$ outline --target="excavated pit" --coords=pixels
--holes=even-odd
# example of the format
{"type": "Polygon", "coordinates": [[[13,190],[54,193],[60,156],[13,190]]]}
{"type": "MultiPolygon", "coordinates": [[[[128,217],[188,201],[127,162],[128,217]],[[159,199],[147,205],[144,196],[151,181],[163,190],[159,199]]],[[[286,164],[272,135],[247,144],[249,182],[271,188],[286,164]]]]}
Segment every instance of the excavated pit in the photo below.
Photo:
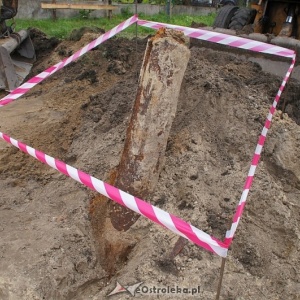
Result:
{"type": "MultiPolygon", "coordinates": [[[[116,287],[116,281],[126,286],[140,282],[150,286],[163,286],[200,287],[202,299],[215,299],[220,263],[220,258],[190,243],[183,243],[177,236],[142,217],[129,230],[132,238],[114,246],[124,248],[125,255],[119,258],[116,268],[112,268],[109,258],[110,248],[101,253],[98,249],[104,235],[113,241],[115,236],[103,231],[104,218],[93,219],[93,208],[105,206],[107,202],[96,193],[1,141],[0,146],[0,250],[0,299],[7,299],[103,299],[116,287]]],[[[264,72],[260,66],[236,54],[221,52],[207,48],[191,47],[191,56],[181,89],[178,108],[168,141],[164,164],[154,196],[146,200],[159,207],[178,216],[210,234],[222,239],[230,225],[232,215],[239,200],[259,134],[282,79],[264,72]]],[[[136,52],[136,41],[114,37],[37,86],[19,100],[1,109],[1,131],[102,180],[109,180],[112,169],[118,165],[137,87],[136,72],[140,69],[147,39],[138,39],[136,52]]],[[[300,182],[299,89],[297,81],[291,80],[282,96],[279,108],[284,110],[275,114],[244,214],[229,253],[221,296],[230,299],[299,299],[299,227],[300,219],[299,190],[300,182]]],[[[58,41],[45,38],[32,40],[46,43],[38,53],[32,76],[53,65],[97,37],[96,32],[83,29],[81,39],[58,41]]],[[[160,299],[174,299],[174,295],[163,295],[160,299]]],[[[125,293],[118,297],[131,296],[125,293]]]]}

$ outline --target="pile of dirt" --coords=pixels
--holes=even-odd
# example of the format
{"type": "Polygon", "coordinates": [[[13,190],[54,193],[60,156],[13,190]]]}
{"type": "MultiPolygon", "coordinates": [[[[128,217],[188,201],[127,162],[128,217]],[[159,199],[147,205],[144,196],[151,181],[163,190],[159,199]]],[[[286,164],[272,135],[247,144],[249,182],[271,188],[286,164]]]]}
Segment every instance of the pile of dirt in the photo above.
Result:
{"type": "MultiPolygon", "coordinates": [[[[144,288],[161,287],[198,288],[197,299],[214,299],[219,278],[220,258],[190,243],[178,242],[178,236],[142,217],[129,230],[133,247],[119,265],[114,275],[105,272],[105,257],[100,257],[94,238],[89,212],[90,204],[96,193],[25,154],[3,141],[0,145],[0,237],[0,299],[104,299],[115,287],[117,281],[125,286],[141,282],[144,288]]],[[[282,79],[266,73],[257,65],[240,56],[205,48],[192,47],[190,61],[182,84],[177,112],[168,142],[164,166],[154,197],[146,200],[159,207],[182,218],[208,233],[223,240],[239,200],[258,138],[270,106],[282,79]]],[[[111,170],[118,165],[123,146],[125,134],[137,88],[137,77],[142,61],[147,39],[130,40],[116,37],[107,41],[36,86],[19,100],[1,108],[1,131],[33,147],[103,180],[107,180],[111,170]]],[[[300,138],[299,129],[300,91],[299,82],[291,81],[282,97],[280,109],[274,117],[245,211],[229,253],[221,295],[221,299],[300,299],[299,251],[300,247],[300,180],[299,155],[300,138]]],[[[38,59],[29,77],[37,74],[75,52],[99,35],[98,30],[81,30],[72,40],[59,41],[48,39],[36,30],[33,40],[36,45],[38,59]]],[[[194,295],[155,294],[151,293],[148,299],[167,299],[195,297],[194,295]]],[[[126,292],[108,297],[114,299],[130,299],[132,295],[126,292]]],[[[137,298],[146,296],[136,293],[137,298]]]]}

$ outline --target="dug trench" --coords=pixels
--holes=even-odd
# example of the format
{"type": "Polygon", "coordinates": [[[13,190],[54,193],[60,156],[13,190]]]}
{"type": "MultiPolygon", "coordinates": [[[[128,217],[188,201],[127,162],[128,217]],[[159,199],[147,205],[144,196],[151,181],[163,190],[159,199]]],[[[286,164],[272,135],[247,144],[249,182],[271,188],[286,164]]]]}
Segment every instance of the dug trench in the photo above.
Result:
{"type": "MultiPolygon", "coordinates": [[[[0,215],[0,299],[105,299],[118,283],[126,285],[142,282],[147,286],[200,287],[200,299],[214,299],[219,276],[220,258],[190,243],[178,241],[178,236],[141,216],[129,230],[130,238],[124,237],[124,242],[113,244],[114,238],[110,231],[104,232],[105,214],[100,211],[110,200],[95,201],[99,195],[1,141],[0,148],[0,186],[1,190],[0,215]],[[104,233],[114,247],[123,251],[113,262],[107,259],[113,248],[101,248],[104,233]],[[99,209],[98,220],[93,219],[93,211],[99,209]]],[[[162,170],[153,196],[146,201],[178,216],[219,239],[223,239],[240,197],[257,141],[269,109],[283,79],[264,72],[258,64],[236,54],[192,46],[190,59],[181,86],[177,110],[169,136],[162,170]]],[[[117,37],[107,41],[44,81],[18,100],[1,108],[1,131],[102,180],[109,181],[113,169],[119,165],[137,88],[137,74],[140,70],[148,38],[133,40],[117,37]]],[[[222,299],[299,299],[299,224],[300,220],[299,189],[300,182],[299,153],[300,140],[299,131],[300,88],[297,80],[291,80],[284,92],[271,126],[244,213],[228,256],[221,295],[222,299]]],[[[47,38],[42,32],[34,31],[33,38],[37,51],[37,61],[29,77],[37,74],[78,50],[99,35],[100,29],[87,29],[74,33],[71,39],[62,41],[47,38]]],[[[149,299],[175,299],[172,295],[148,295],[149,299]]],[[[132,296],[128,293],[123,293],[110,299],[126,299],[132,296]]]]}

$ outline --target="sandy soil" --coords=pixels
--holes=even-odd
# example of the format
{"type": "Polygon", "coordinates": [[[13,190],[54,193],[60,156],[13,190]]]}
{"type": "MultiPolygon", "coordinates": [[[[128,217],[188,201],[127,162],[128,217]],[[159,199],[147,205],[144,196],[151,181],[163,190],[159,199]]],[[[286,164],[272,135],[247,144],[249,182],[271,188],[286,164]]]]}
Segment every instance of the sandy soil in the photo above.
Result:
{"type": "MultiPolygon", "coordinates": [[[[90,220],[90,204],[96,193],[35,160],[4,141],[0,141],[0,300],[65,299],[129,299],[133,296],[128,292],[106,297],[115,287],[117,281],[124,286],[142,282],[144,286],[200,288],[197,294],[144,295],[136,294],[135,298],[158,299],[215,299],[219,276],[221,258],[189,243],[175,255],[173,249],[179,237],[142,217],[129,230],[133,247],[126,257],[120,261],[114,274],[106,272],[106,258],[100,256],[90,220]]],[[[241,56],[205,48],[192,47],[190,61],[182,84],[178,108],[167,146],[164,166],[155,194],[147,200],[153,204],[190,222],[195,226],[221,239],[230,226],[232,216],[238,203],[258,138],[270,106],[282,79],[263,72],[259,65],[250,62],[241,56]]],[[[1,109],[0,130],[10,136],[103,180],[107,180],[110,170],[118,165],[137,85],[137,75],[142,62],[146,39],[132,40],[114,38],[106,42],[35,87],[26,95],[1,109]]],[[[291,81],[283,95],[281,103],[285,103],[284,114],[281,105],[274,118],[245,210],[227,259],[221,299],[300,299],[300,229],[300,152],[300,87],[298,82],[291,81]]],[[[72,40],[59,41],[48,39],[37,31],[32,31],[38,58],[31,75],[37,74],[78,50],[99,35],[97,31],[82,30],[74,35],[72,40]]]]}

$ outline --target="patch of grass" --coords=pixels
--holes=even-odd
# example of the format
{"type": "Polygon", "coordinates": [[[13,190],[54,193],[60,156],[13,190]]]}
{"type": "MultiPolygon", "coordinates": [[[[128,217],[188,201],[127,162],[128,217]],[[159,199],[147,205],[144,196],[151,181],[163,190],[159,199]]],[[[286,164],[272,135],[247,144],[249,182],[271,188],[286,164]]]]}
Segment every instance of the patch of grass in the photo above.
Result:
{"type": "MultiPolygon", "coordinates": [[[[67,38],[74,29],[78,29],[85,26],[88,27],[98,27],[108,31],[132,15],[133,13],[128,10],[119,15],[113,15],[111,19],[105,18],[82,18],[81,16],[73,18],[52,20],[53,19],[34,20],[36,19],[16,19],[16,30],[31,28],[36,28],[42,31],[48,36],[63,39],[67,38]]],[[[199,23],[203,23],[211,27],[216,14],[212,14],[205,16],[175,15],[170,18],[164,13],[159,14],[150,16],[146,16],[143,14],[139,14],[139,18],[147,20],[160,22],[180,25],[189,27],[193,21],[199,23]]],[[[124,37],[131,38],[135,36],[137,26],[133,25],[120,33],[119,35],[124,37]]],[[[152,29],[146,28],[138,25],[138,36],[143,37],[154,32],[152,29]]]]}

